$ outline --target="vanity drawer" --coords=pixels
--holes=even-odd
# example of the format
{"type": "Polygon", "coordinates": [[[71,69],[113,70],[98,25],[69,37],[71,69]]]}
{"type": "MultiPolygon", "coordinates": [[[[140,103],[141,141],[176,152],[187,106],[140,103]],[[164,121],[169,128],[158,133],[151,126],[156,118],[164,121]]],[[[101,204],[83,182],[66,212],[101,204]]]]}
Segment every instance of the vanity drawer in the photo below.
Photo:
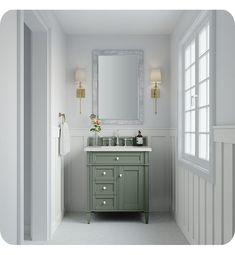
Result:
{"type": "Polygon", "coordinates": [[[93,209],[96,210],[103,210],[101,211],[116,209],[116,198],[114,197],[99,197],[93,196],[93,209]]]}
{"type": "Polygon", "coordinates": [[[93,181],[99,181],[110,180],[114,180],[115,174],[115,167],[113,166],[94,166],[93,169],[93,181]]]}
{"type": "Polygon", "coordinates": [[[99,164],[111,164],[115,165],[122,164],[143,164],[144,162],[144,154],[142,153],[136,152],[138,153],[130,153],[124,152],[126,153],[93,153],[92,162],[92,163],[99,164]]]}
{"type": "Polygon", "coordinates": [[[115,183],[93,183],[93,193],[99,195],[114,195],[115,193],[115,183]]]}

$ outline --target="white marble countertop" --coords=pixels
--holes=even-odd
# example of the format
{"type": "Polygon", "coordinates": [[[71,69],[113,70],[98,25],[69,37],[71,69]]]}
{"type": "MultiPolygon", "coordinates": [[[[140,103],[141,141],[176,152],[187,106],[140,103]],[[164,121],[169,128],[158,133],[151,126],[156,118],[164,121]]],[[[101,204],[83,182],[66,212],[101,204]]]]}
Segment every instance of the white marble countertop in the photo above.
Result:
{"type": "Polygon", "coordinates": [[[152,151],[152,148],[145,146],[88,146],[84,148],[84,151],[89,152],[123,152],[127,152],[125,151],[132,152],[138,151],[141,152],[148,152],[152,151]]]}

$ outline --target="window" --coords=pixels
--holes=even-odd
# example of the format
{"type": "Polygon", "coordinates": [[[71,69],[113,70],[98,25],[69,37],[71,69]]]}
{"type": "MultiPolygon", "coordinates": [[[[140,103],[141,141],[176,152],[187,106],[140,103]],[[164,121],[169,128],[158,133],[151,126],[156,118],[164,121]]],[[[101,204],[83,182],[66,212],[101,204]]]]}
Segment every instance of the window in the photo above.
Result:
{"type": "Polygon", "coordinates": [[[181,81],[182,94],[180,95],[181,107],[180,133],[181,153],[181,159],[192,163],[202,169],[208,171],[210,166],[212,154],[210,150],[212,142],[211,132],[211,128],[213,121],[213,117],[211,113],[212,109],[211,91],[214,79],[212,75],[213,71],[211,66],[213,54],[211,39],[212,31],[212,20],[208,14],[195,27],[184,42],[182,46],[181,57],[182,62],[181,73],[182,74],[181,81]]]}

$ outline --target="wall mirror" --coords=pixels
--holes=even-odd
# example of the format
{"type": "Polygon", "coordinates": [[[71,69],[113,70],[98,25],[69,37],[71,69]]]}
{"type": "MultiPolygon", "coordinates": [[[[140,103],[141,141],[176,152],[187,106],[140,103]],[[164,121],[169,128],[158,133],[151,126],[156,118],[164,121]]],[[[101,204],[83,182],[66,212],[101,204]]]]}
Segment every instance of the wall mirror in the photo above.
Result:
{"type": "Polygon", "coordinates": [[[143,64],[144,54],[142,50],[93,50],[92,54],[93,82],[93,112],[99,116],[104,124],[139,124],[143,123],[143,96],[144,68],[143,64]]]}

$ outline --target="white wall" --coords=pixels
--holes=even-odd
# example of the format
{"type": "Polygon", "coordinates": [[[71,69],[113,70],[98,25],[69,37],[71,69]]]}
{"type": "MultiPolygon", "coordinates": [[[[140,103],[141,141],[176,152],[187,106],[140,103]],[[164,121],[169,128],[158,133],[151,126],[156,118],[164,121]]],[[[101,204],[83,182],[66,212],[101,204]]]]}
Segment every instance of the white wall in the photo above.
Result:
{"type": "Polygon", "coordinates": [[[0,229],[2,237],[8,242],[13,244],[17,244],[17,11],[9,11],[2,18],[0,26],[0,71],[1,69],[0,82],[1,89],[0,98],[0,113],[2,117],[1,125],[0,140],[1,147],[0,148],[0,157],[1,161],[0,174],[0,229]]]}
{"type": "Polygon", "coordinates": [[[234,98],[235,92],[234,78],[235,68],[234,62],[235,56],[235,52],[234,48],[235,42],[235,27],[234,18],[228,12],[224,11],[217,11],[216,14],[216,77],[216,125],[231,125],[235,124],[235,116],[234,112],[235,106],[235,102],[234,98]]]}
{"type": "MultiPolygon", "coordinates": [[[[185,168],[180,167],[177,161],[177,157],[172,159],[173,173],[173,181],[175,188],[175,192],[173,195],[175,205],[174,210],[177,223],[191,244],[220,244],[225,243],[231,240],[234,229],[234,191],[233,187],[234,179],[234,170],[235,166],[234,159],[235,154],[234,143],[235,143],[234,136],[235,130],[233,126],[227,128],[217,126],[214,130],[215,152],[215,169],[213,169],[215,178],[213,183],[185,168]]],[[[235,108],[235,102],[232,95],[235,93],[234,80],[233,74],[235,70],[233,65],[235,50],[234,52],[235,38],[235,27],[232,19],[225,11],[216,11],[216,104],[216,114],[217,122],[214,124],[227,125],[235,125],[235,116],[233,112],[235,108]]],[[[177,110],[177,106],[178,70],[178,46],[181,39],[200,11],[186,11],[178,24],[172,36],[171,47],[171,79],[172,83],[171,92],[171,123],[173,127],[177,127],[177,110]]],[[[176,145],[172,144],[172,151],[175,151],[176,145]]]]}
{"type": "Polygon", "coordinates": [[[89,115],[92,113],[92,85],[91,81],[92,63],[92,49],[143,49],[145,54],[144,62],[145,76],[144,85],[145,89],[144,100],[144,125],[130,126],[125,125],[117,126],[105,125],[101,134],[104,136],[113,135],[113,131],[119,129],[119,136],[128,135],[132,136],[136,135],[138,129],[141,129],[144,136],[149,136],[149,145],[153,147],[153,151],[150,155],[150,211],[169,211],[170,207],[170,193],[169,180],[170,176],[169,169],[169,139],[170,109],[170,43],[169,36],[107,36],[95,35],[93,36],[68,36],[67,74],[68,104],[68,120],[69,124],[72,129],[71,136],[71,152],[68,157],[65,168],[65,196],[66,210],[71,211],[85,211],[87,208],[87,179],[86,156],[84,149],[87,143],[87,137],[93,135],[89,133],[90,123],[89,115]],[[150,67],[161,67],[163,75],[163,84],[161,88],[161,97],[158,104],[158,114],[154,115],[154,103],[150,96],[150,92],[149,71],[150,67]],[[76,87],[74,83],[74,72],[77,66],[86,67],[88,75],[86,85],[86,97],[83,101],[82,110],[82,115],[79,114],[79,101],[75,95],[76,87]]]}
{"type": "Polygon", "coordinates": [[[111,36],[100,35],[88,36],[68,36],[68,49],[67,72],[68,105],[68,121],[71,127],[76,128],[90,128],[90,123],[89,116],[92,112],[92,84],[91,80],[92,64],[92,49],[143,49],[145,54],[144,61],[145,76],[144,85],[144,124],[140,128],[155,128],[169,127],[170,119],[170,93],[170,40],[169,36],[111,36]],[[150,97],[150,92],[149,71],[150,67],[160,67],[162,70],[163,80],[163,84],[161,87],[161,97],[158,102],[158,114],[154,115],[154,101],[150,97]],[[75,97],[76,89],[74,82],[74,72],[77,66],[83,67],[87,69],[86,96],[82,106],[83,112],[80,116],[79,112],[79,100],[75,97]]]}
{"type": "Polygon", "coordinates": [[[67,97],[66,74],[66,54],[67,46],[66,37],[64,33],[52,12],[48,11],[40,11],[40,13],[47,25],[50,29],[51,33],[50,40],[51,41],[50,48],[50,64],[51,106],[51,128],[52,126],[51,135],[52,135],[51,140],[51,200],[52,206],[51,210],[52,224],[52,235],[60,223],[64,213],[64,159],[60,157],[59,152],[59,126],[61,122],[61,118],[59,118],[59,112],[67,114],[67,97]]]}

